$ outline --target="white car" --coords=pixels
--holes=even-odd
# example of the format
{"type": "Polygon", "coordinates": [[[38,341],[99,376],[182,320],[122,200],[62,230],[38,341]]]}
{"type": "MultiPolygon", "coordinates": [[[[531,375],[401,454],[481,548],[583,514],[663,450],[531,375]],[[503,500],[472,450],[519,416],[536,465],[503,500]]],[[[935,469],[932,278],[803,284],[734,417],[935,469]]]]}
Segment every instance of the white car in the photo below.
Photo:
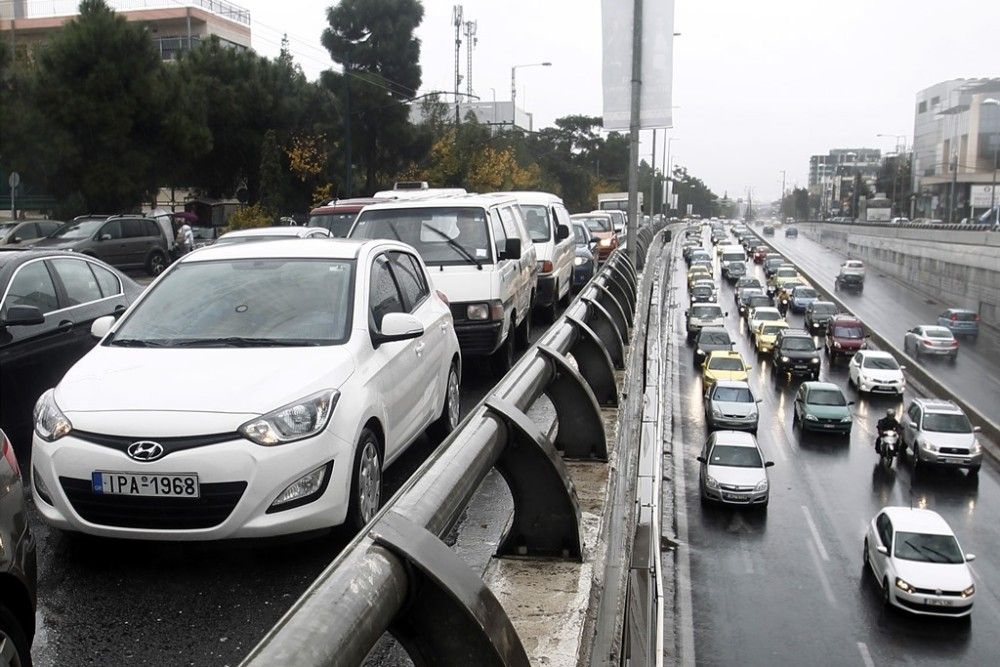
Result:
{"type": "Polygon", "coordinates": [[[767,468],[773,466],[773,462],[765,461],[756,439],[751,433],[735,431],[714,431],[707,439],[701,454],[697,459],[700,463],[700,496],[703,503],[714,501],[725,504],[746,505],[766,508],[769,501],[769,484],[767,468]]]}
{"type": "Polygon", "coordinates": [[[762,306],[750,310],[747,320],[747,325],[751,338],[753,338],[760,325],[764,322],[777,321],[784,319],[777,308],[768,306],[762,306]]]}
{"type": "Polygon", "coordinates": [[[382,471],[431,425],[440,438],[458,426],[461,359],[448,305],[431,286],[425,268],[411,246],[389,241],[292,240],[208,247],[185,256],[154,282],[117,323],[111,316],[94,321],[92,333],[103,340],[37,401],[32,455],[34,501],[45,522],[58,528],[101,536],[155,540],[207,540],[270,536],[315,530],[346,523],[358,528],[370,520],[381,504],[382,471]]]}
{"type": "Polygon", "coordinates": [[[949,400],[918,397],[911,401],[900,421],[902,428],[902,451],[909,451],[912,457],[914,477],[926,467],[935,466],[967,469],[972,476],[978,474],[982,466],[983,449],[976,435],[982,431],[980,427],[972,425],[962,409],[949,400]]]}
{"type": "Polygon", "coordinates": [[[279,226],[273,226],[232,231],[222,235],[216,240],[215,244],[239,243],[297,238],[330,238],[331,234],[329,230],[319,227],[279,226]]]}
{"type": "Polygon", "coordinates": [[[892,394],[902,397],[906,386],[904,374],[905,366],[900,366],[893,356],[887,352],[871,350],[861,350],[852,357],[849,366],[849,383],[854,385],[860,393],[877,393],[892,394]]]}
{"type": "Polygon", "coordinates": [[[974,560],[975,555],[963,553],[953,532],[941,516],[931,510],[900,507],[885,507],[870,521],[864,542],[864,563],[872,573],[881,589],[883,603],[920,615],[952,617],[966,617],[971,614],[976,590],[968,563],[974,560]]]}

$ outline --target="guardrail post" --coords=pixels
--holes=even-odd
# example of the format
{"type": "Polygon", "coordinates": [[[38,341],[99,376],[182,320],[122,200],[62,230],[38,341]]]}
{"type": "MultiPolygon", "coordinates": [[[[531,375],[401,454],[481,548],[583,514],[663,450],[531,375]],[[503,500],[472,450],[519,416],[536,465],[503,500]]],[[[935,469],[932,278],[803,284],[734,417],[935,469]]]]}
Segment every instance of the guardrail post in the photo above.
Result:
{"type": "Polygon", "coordinates": [[[607,442],[597,399],[584,379],[558,351],[540,344],[537,350],[555,366],[554,379],[546,388],[545,392],[555,408],[558,422],[558,429],[554,444],[567,458],[607,460],[607,442]]]}
{"type": "Polygon", "coordinates": [[[600,339],[606,352],[613,363],[615,369],[624,370],[625,350],[625,342],[622,338],[619,325],[614,319],[609,311],[597,301],[585,296],[582,300],[588,307],[588,323],[600,339]]]}
{"type": "Polygon", "coordinates": [[[526,652],[506,612],[490,590],[459,556],[436,536],[393,511],[388,511],[371,527],[373,540],[407,562],[410,594],[407,602],[394,619],[389,629],[417,665],[486,665],[499,667],[528,666],[529,662],[526,652]]]}
{"type": "Polygon", "coordinates": [[[582,560],[582,539],[580,533],[580,511],[575,491],[562,459],[551,442],[535,423],[514,405],[495,396],[491,396],[485,402],[485,407],[505,423],[508,430],[508,442],[495,466],[509,486],[514,504],[512,521],[497,550],[497,555],[550,556],[582,560]]]}
{"type": "Polygon", "coordinates": [[[629,294],[628,290],[622,288],[620,284],[614,282],[609,279],[603,277],[592,282],[592,286],[598,293],[598,298],[606,307],[610,309],[608,303],[610,299],[617,305],[621,312],[623,320],[627,329],[632,327],[634,322],[634,296],[629,294]]]}
{"type": "Polygon", "coordinates": [[[567,315],[565,319],[576,329],[575,341],[570,351],[577,364],[580,373],[586,380],[599,404],[606,407],[613,407],[618,405],[617,383],[615,377],[615,367],[607,349],[598,334],[585,322],[573,316],[567,315]]]}
{"type": "MultiPolygon", "coordinates": [[[[601,285],[615,296],[621,305],[623,311],[631,316],[636,306],[636,294],[629,284],[618,279],[613,271],[610,270],[605,273],[601,282],[594,281],[595,286],[601,285]]],[[[628,317],[629,325],[632,326],[634,318],[628,317]]]]}
{"type": "Polygon", "coordinates": [[[632,295],[637,294],[638,286],[633,275],[623,267],[621,262],[613,260],[609,265],[609,272],[613,272],[622,281],[632,295]]]}
{"type": "Polygon", "coordinates": [[[634,284],[638,285],[638,273],[635,267],[629,259],[626,253],[620,252],[615,256],[620,258],[619,265],[631,275],[634,284]]]}

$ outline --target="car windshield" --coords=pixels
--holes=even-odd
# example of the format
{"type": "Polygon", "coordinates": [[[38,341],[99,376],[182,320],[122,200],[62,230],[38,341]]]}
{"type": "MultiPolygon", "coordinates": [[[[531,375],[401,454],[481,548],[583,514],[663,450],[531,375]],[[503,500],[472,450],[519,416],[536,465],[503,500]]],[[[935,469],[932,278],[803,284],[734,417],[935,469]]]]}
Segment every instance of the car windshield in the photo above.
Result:
{"type": "Polygon", "coordinates": [[[776,273],[777,277],[781,278],[788,277],[797,277],[797,271],[792,268],[780,268],[776,273]]]}
{"type": "Polygon", "coordinates": [[[236,236],[219,238],[216,243],[218,245],[223,245],[236,244],[250,242],[277,240],[285,240],[298,238],[298,234],[269,234],[267,235],[252,235],[236,236]]]}
{"type": "Polygon", "coordinates": [[[828,315],[836,314],[836,306],[831,303],[814,302],[810,309],[813,314],[828,315]]]}
{"type": "Polygon", "coordinates": [[[351,238],[368,239],[393,239],[409,244],[418,251],[427,265],[448,265],[492,263],[488,230],[484,210],[477,207],[416,207],[362,211],[351,234],[351,238]]]}
{"type": "Polygon", "coordinates": [[[698,296],[711,295],[714,291],[712,287],[707,285],[697,285],[692,288],[692,294],[698,296]]]}
{"type": "Polygon", "coordinates": [[[744,260],[745,256],[744,252],[726,252],[721,255],[722,261],[729,262],[733,262],[740,261],[744,260]]]}
{"type": "Polygon", "coordinates": [[[605,232],[612,231],[610,218],[602,217],[591,217],[575,218],[580,221],[592,232],[605,232]]]}
{"type": "Polygon", "coordinates": [[[801,337],[789,337],[782,341],[781,348],[784,351],[815,351],[816,347],[815,344],[811,338],[801,337]]]}
{"type": "Polygon", "coordinates": [[[313,227],[319,227],[329,230],[332,236],[340,238],[345,238],[348,234],[353,223],[357,217],[357,213],[351,212],[349,213],[324,213],[311,215],[309,221],[308,226],[313,227]]]}
{"type": "Polygon", "coordinates": [[[952,334],[949,330],[945,329],[925,329],[925,336],[929,338],[945,339],[949,339],[954,338],[952,334]]]}
{"type": "Polygon", "coordinates": [[[817,389],[809,392],[808,399],[808,403],[813,405],[830,406],[847,406],[846,399],[840,391],[834,390],[817,389]]]}
{"type": "Polygon", "coordinates": [[[551,236],[551,228],[548,208],[543,205],[528,205],[522,204],[521,208],[524,215],[525,224],[529,233],[530,238],[534,242],[545,242],[550,240],[551,236]]]}
{"type": "Polygon", "coordinates": [[[712,370],[735,371],[741,371],[745,370],[743,360],[737,357],[719,356],[713,356],[709,361],[708,368],[712,370]]]}
{"type": "Polygon", "coordinates": [[[894,358],[888,357],[874,357],[866,356],[862,364],[862,367],[878,370],[899,370],[899,365],[894,358]]]}
{"type": "Polygon", "coordinates": [[[895,537],[895,557],[906,560],[923,562],[949,564],[960,564],[964,562],[964,557],[955,538],[951,535],[929,534],[906,532],[896,532],[895,537]]]}
{"type": "Polygon", "coordinates": [[[321,259],[272,259],[268,258],[183,263],[176,267],[144,297],[115,333],[109,345],[127,347],[248,347],[332,345],[344,342],[348,338],[353,300],[354,261],[321,259]]]}
{"type": "Polygon", "coordinates": [[[863,331],[860,327],[850,326],[839,326],[833,328],[833,336],[838,338],[853,339],[860,339],[864,337],[863,331]]]}
{"type": "Polygon", "coordinates": [[[734,387],[716,387],[713,399],[720,402],[745,403],[750,403],[754,400],[750,391],[748,388],[734,387]]]}
{"type": "Polygon", "coordinates": [[[762,335],[775,335],[779,331],[784,329],[784,327],[777,325],[764,325],[761,330],[762,335]]]}
{"type": "Polygon", "coordinates": [[[195,240],[210,240],[215,238],[216,228],[212,227],[196,226],[192,226],[192,235],[195,240]]]}
{"type": "Polygon", "coordinates": [[[966,415],[959,413],[928,413],[924,415],[922,429],[929,432],[954,433],[971,433],[973,429],[966,415]]]}
{"type": "Polygon", "coordinates": [[[50,236],[53,238],[61,238],[67,240],[90,238],[100,227],[104,221],[94,219],[68,223],[57,230],[50,236]]]}
{"type": "Polygon", "coordinates": [[[727,331],[707,331],[703,330],[700,335],[698,341],[699,345],[722,345],[729,346],[732,342],[727,331]]]}
{"type": "Polygon", "coordinates": [[[14,222],[8,222],[6,223],[0,223],[0,236],[4,235],[16,227],[20,223],[14,222]]]}
{"type": "Polygon", "coordinates": [[[806,287],[797,287],[793,292],[793,296],[796,298],[817,298],[818,296],[817,292],[814,289],[806,287]]]}
{"type": "Polygon", "coordinates": [[[712,450],[708,463],[715,466],[737,467],[750,468],[761,468],[763,464],[758,450],[754,447],[722,445],[715,445],[712,450]]]}
{"type": "Polygon", "coordinates": [[[748,301],[748,306],[752,308],[760,306],[770,306],[772,302],[771,303],[771,298],[765,295],[752,295],[748,301]]]}
{"type": "Polygon", "coordinates": [[[690,309],[691,317],[698,318],[713,318],[722,316],[722,312],[720,306],[695,306],[690,309]]]}
{"type": "Polygon", "coordinates": [[[753,318],[759,321],[774,321],[782,319],[779,312],[765,311],[755,311],[753,318]]]}

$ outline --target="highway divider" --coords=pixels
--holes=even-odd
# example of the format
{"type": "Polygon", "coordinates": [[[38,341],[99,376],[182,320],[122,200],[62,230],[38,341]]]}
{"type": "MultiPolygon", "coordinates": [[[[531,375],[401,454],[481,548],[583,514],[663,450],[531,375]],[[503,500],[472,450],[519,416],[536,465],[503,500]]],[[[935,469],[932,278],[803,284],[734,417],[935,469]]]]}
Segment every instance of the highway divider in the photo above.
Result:
{"type": "MultiPolygon", "coordinates": [[[[648,313],[636,303],[649,289],[647,275],[641,281],[623,246],[614,253],[550,329],[526,353],[301,596],[241,664],[248,666],[294,665],[304,667],[360,664],[383,634],[390,631],[417,664],[529,665],[528,653],[507,612],[481,577],[444,542],[489,472],[496,468],[510,486],[514,512],[498,545],[496,555],[517,558],[521,563],[580,562],[585,558],[580,506],[566,461],[608,467],[609,447],[600,408],[619,406],[621,372],[629,361],[626,349],[633,337],[637,314],[648,313]],[[552,439],[527,415],[543,396],[555,410],[558,428],[552,439]]],[[[646,226],[638,234],[640,262],[644,263],[658,228],[646,226]]],[[[621,483],[622,472],[615,469],[611,478],[621,483]]]]}

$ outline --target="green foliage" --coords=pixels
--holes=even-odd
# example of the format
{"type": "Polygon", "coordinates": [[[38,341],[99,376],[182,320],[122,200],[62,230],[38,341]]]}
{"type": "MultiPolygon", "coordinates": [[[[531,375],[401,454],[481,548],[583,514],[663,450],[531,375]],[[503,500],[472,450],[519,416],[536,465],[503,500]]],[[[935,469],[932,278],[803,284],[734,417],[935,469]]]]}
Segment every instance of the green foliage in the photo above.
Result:
{"type": "Polygon", "coordinates": [[[276,217],[281,208],[281,182],[282,176],[281,153],[277,143],[275,130],[269,130],[265,133],[261,152],[260,175],[260,204],[263,210],[272,218],[276,217]]]}
{"type": "Polygon", "coordinates": [[[228,217],[228,229],[231,231],[269,226],[273,224],[274,217],[267,212],[262,205],[258,203],[241,207],[228,217]]]}

